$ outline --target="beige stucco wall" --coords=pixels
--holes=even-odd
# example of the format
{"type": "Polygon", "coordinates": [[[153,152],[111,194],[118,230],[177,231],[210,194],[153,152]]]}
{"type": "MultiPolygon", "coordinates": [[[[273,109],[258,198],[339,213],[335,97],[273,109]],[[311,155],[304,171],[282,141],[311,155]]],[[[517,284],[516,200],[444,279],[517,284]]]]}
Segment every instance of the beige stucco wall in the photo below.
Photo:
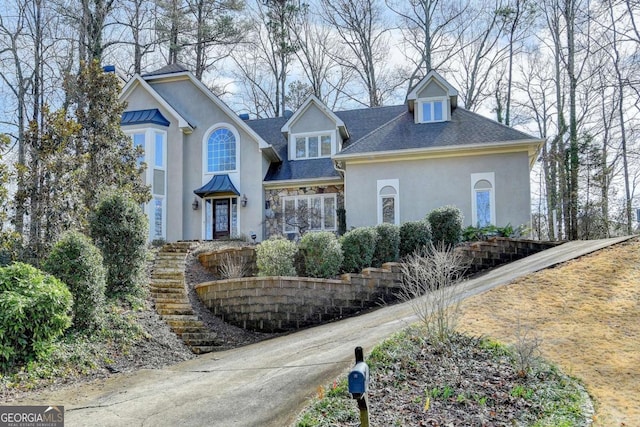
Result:
{"type": "Polygon", "coordinates": [[[495,172],[495,184],[496,225],[503,226],[509,223],[514,226],[530,223],[530,192],[528,156],[526,152],[517,153],[419,160],[391,161],[380,163],[358,164],[348,163],[346,168],[345,189],[345,201],[347,228],[373,225],[377,224],[377,180],[390,179],[399,179],[399,188],[400,222],[423,219],[427,213],[436,208],[446,205],[454,205],[460,208],[464,215],[464,226],[471,225],[472,211],[471,174],[476,173],[495,172]]]}
{"type": "MultiPolygon", "coordinates": [[[[195,197],[193,191],[209,181],[213,175],[203,174],[204,166],[204,138],[208,137],[212,126],[218,124],[227,126],[236,132],[239,138],[238,171],[229,173],[230,179],[241,194],[245,194],[248,200],[247,207],[238,206],[238,222],[240,233],[248,235],[251,230],[258,234],[258,240],[262,240],[264,201],[262,181],[269,165],[259,149],[258,142],[223,110],[214,104],[208,96],[189,80],[161,82],[152,80],[148,82],[155,91],[169,102],[172,107],[189,122],[193,129],[192,134],[184,134],[177,126],[177,120],[140,86],[136,87],[127,99],[128,105],[127,110],[139,110],[153,108],[158,108],[171,123],[168,132],[167,144],[168,148],[167,213],[166,232],[168,241],[199,239],[204,237],[205,218],[202,199],[198,198],[200,208],[194,211],[191,206],[195,197]]],[[[148,128],[148,125],[138,125],[139,128],[148,128]]]]}
{"type": "Polygon", "coordinates": [[[441,97],[447,95],[447,91],[433,80],[431,80],[428,84],[423,87],[417,94],[418,98],[441,97]]]}
{"type": "Polygon", "coordinates": [[[313,103],[310,103],[309,105],[295,121],[290,128],[290,133],[294,134],[299,133],[316,132],[334,130],[336,129],[336,123],[331,119],[313,103]]]}

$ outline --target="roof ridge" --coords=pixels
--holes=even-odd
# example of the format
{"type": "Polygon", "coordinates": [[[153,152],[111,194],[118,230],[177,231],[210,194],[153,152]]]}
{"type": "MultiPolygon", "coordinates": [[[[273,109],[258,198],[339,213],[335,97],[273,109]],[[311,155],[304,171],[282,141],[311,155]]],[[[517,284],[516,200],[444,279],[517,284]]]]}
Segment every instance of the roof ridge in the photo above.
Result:
{"type": "Polygon", "coordinates": [[[407,113],[404,110],[403,112],[377,127],[361,137],[356,141],[351,144],[350,144],[344,149],[340,151],[345,151],[350,149],[355,146],[359,143],[384,127],[398,120],[407,113]]]}

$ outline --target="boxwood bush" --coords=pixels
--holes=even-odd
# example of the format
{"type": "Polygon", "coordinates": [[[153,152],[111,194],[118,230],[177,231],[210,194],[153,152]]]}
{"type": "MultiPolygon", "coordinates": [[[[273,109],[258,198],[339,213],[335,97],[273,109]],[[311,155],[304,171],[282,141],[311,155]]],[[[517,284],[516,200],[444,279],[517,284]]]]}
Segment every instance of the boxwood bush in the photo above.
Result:
{"type": "Polygon", "coordinates": [[[400,227],[400,243],[399,247],[400,257],[405,257],[424,247],[429,245],[431,242],[431,226],[427,220],[421,220],[419,221],[411,221],[403,223],[400,227]]]}
{"type": "Polygon", "coordinates": [[[328,232],[314,232],[305,234],[300,241],[298,250],[301,255],[304,271],[298,273],[308,277],[325,278],[335,277],[339,272],[344,258],[340,244],[334,233],[328,232]]]}
{"type": "Polygon", "coordinates": [[[125,195],[117,193],[111,193],[102,198],[95,211],[90,216],[90,233],[97,247],[101,250],[107,273],[107,291],[110,296],[142,295],[142,286],[146,262],[148,230],[148,226],[146,217],[138,204],[125,195]]]}
{"type": "Polygon", "coordinates": [[[49,351],[54,340],[61,335],[71,324],[71,310],[73,302],[72,296],[66,285],[56,278],[41,271],[30,265],[22,263],[15,263],[9,266],[0,267],[0,368],[5,371],[18,364],[26,363],[45,356],[49,351]]]}
{"type": "Polygon", "coordinates": [[[296,271],[294,265],[294,260],[297,252],[297,248],[296,244],[280,236],[276,236],[268,239],[260,243],[256,248],[256,260],[259,276],[296,276],[296,271]]]}
{"type": "Polygon", "coordinates": [[[53,248],[43,265],[43,269],[65,283],[71,292],[74,300],[73,309],[73,328],[87,332],[97,329],[102,322],[105,298],[106,274],[103,264],[103,258],[98,248],[94,246],[88,237],[78,232],[72,231],[63,235],[53,248]]]}
{"type": "Polygon", "coordinates": [[[384,223],[376,226],[375,228],[377,235],[376,247],[375,250],[372,265],[377,268],[381,267],[384,262],[396,262],[399,257],[400,234],[399,227],[393,224],[384,223]]]}
{"type": "Polygon", "coordinates": [[[432,239],[437,248],[441,245],[448,246],[453,246],[460,242],[462,237],[462,231],[463,215],[460,209],[454,206],[445,206],[433,210],[427,215],[427,219],[430,223],[432,235],[432,239]]]}
{"type": "Polygon", "coordinates": [[[372,263],[377,241],[377,234],[375,228],[371,227],[360,227],[349,231],[342,236],[340,240],[344,257],[342,268],[342,272],[360,273],[363,268],[371,267],[372,263]]]}

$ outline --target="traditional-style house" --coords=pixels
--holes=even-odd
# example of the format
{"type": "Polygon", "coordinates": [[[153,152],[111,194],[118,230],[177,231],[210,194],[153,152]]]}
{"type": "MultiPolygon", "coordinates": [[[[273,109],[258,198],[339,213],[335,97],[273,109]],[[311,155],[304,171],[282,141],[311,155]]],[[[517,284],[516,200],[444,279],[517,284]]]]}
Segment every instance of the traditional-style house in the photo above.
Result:
{"type": "Polygon", "coordinates": [[[179,65],[170,65],[152,73],[134,76],[123,88],[121,99],[128,104],[122,118],[122,127],[135,144],[145,148],[146,182],[151,185],[153,197],[145,208],[150,220],[150,239],[180,240],[211,239],[254,235],[257,241],[278,233],[293,237],[301,231],[337,230],[342,217],[347,228],[422,219],[432,209],[446,205],[455,205],[463,211],[466,225],[518,225],[530,223],[530,171],[543,141],[469,111],[457,105],[457,91],[433,70],[410,91],[406,104],[333,112],[314,96],[309,97],[300,108],[285,117],[251,120],[245,115],[237,115],[190,72],[179,65]]]}

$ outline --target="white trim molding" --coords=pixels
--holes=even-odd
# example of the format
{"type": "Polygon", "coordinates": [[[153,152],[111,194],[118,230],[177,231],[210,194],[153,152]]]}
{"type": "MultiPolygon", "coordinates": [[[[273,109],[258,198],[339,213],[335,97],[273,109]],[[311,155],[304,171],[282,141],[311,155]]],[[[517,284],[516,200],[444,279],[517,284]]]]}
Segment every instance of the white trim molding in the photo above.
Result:
{"type": "Polygon", "coordinates": [[[382,180],[377,180],[377,188],[376,192],[377,206],[377,224],[382,224],[384,222],[384,215],[383,211],[385,199],[392,199],[393,203],[394,213],[393,224],[398,225],[400,224],[400,209],[399,204],[400,200],[399,185],[399,179],[386,179],[382,180]],[[389,191],[382,191],[387,190],[388,187],[389,191]]]}

